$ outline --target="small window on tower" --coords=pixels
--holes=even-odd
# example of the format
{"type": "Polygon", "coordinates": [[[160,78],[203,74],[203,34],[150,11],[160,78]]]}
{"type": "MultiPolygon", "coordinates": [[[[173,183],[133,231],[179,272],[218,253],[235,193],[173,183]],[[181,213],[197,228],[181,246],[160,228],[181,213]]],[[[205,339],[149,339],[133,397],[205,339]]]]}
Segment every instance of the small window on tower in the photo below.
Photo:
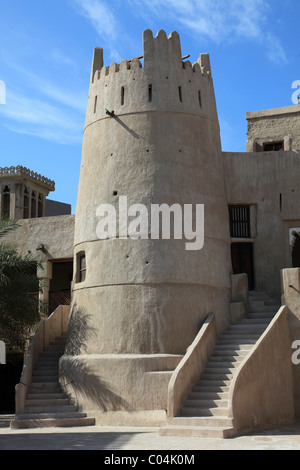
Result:
{"type": "Polygon", "coordinates": [[[84,252],[81,252],[77,254],[77,269],[76,282],[79,283],[84,282],[86,278],[86,257],[84,252]]]}
{"type": "Polygon", "coordinates": [[[198,90],[198,100],[200,108],[202,107],[202,103],[201,92],[202,91],[198,90]]]}
{"type": "Polygon", "coordinates": [[[97,109],[97,96],[95,96],[94,107],[94,115],[96,113],[97,109]]]}
{"type": "Polygon", "coordinates": [[[182,96],[182,89],[180,85],[178,88],[179,98],[180,102],[182,102],[183,101],[182,96]]]}
{"type": "Polygon", "coordinates": [[[148,91],[148,98],[149,102],[152,102],[152,84],[149,84],[148,91]]]}

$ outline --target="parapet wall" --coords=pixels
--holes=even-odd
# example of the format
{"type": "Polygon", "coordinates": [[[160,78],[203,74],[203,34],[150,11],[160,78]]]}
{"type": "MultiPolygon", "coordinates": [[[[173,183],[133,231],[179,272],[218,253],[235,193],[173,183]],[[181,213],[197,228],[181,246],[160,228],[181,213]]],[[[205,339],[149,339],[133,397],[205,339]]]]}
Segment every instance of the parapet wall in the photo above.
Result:
{"type": "Polygon", "coordinates": [[[183,60],[181,50],[179,34],[174,32],[167,38],[166,33],[160,30],[155,38],[150,30],[146,30],[143,35],[143,56],[129,60],[123,60],[120,64],[113,63],[108,67],[103,65],[103,50],[95,47],[93,62],[88,106],[85,127],[94,122],[108,117],[107,111],[112,112],[116,115],[138,112],[161,110],[168,111],[192,113],[217,119],[209,56],[208,54],[201,54],[197,62],[193,64],[189,61],[183,60]]]}
{"type": "Polygon", "coordinates": [[[283,142],[284,150],[300,150],[300,105],[295,105],[286,107],[272,109],[247,113],[248,139],[246,151],[252,151],[253,145],[254,142],[254,151],[258,152],[263,150],[264,144],[281,141],[283,142]]]}

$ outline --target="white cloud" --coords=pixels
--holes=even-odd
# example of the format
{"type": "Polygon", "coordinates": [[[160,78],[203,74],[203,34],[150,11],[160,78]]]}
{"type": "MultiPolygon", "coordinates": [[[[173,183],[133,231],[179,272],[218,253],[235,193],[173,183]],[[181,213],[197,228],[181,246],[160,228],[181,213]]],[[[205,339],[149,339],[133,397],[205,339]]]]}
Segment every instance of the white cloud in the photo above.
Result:
{"type": "Polygon", "coordinates": [[[3,117],[3,125],[7,128],[14,132],[33,136],[48,140],[52,142],[63,144],[77,144],[81,142],[83,129],[83,119],[75,113],[66,112],[57,106],[51,105],[43,101],[28,97],[17,91],[8,90],[7,95],[7,100],[6,105],[0,108],[0,113],[3,117]]]}
{"type": "Polygon", "coordinates": [[[136,11],[142,11],[142,15],[146,17],[145,9],[156,18],[167,18],[189,30],[196,36],[209,39],[216,43],[239,41],[243,39],[254,41],[264,46],[266,50],[267,57],[273,62],[286,61],[286,54],[276,34],[269,30],[268,17],[270,13],[269,1],[265,0],[163,0],[130,0],[130,4],[137,6],[136,11]]]}
{"type": "Polygon", "coordinates": [[[117,21],[115,16],[111,8],[108,4],[101,0],[74,0],[74,5],[77,5],[79,13],[90,21],[92,25],[98,34],[102,38],[108,38],[109,41],[114,40],[117,36],[117,21]]]}
{"type": "Polygon", "coordinates": [[[87,102],[87,90],[79,90],[58,86],[46,78],[37,75],[31,71],[24,68],[16,62],[10,62],[10,66],[18,75],[23,88],[15,87],[11,84],[7,88],[6,101],[6,105],[0,107],[0,113],[3,117],[1,124],[12,132],[34,136],[49,141],[62,144],[77,144],[81,143],[87,102]]]}
{"type": "Polygon", "coordinates": [[[285,51],[280,42],[273,34],[269,33],[266,35],[267,49],[267,53],[268,57],[271,62],[284,64],[288,62],[287,56],[285,51]]]}
{"type": "Polygon", "coordinates": [[[122,59],[120,52],[120,48],[125,42],[129,43],[130,39],[127,35],[127,33],[121,33],[122,25],[118,17],[118,11],[114,12],[114,7],[117,11],[117,6],[115,2],[110,2],[102,0],[73,0],[73,5],[79,14],[88,20],[96,32],[101,42],[101,46],[105,48],[108,52],[109,57],[112,62],[120,62],[122,59]]]}
{"type": "Polygon", "coordinates": [[[62,104],[79,111],[85,113],[86,109],[87,97],[87,91],[75,90],[73,91],[69,89],[60,87],[41,76],[39,76],[15,63],[10,63],[10,66],[20,74],[21,74],[22,78],[27,80],[30,86],[30,87],[51,99],[56,102],[62,104]]]}

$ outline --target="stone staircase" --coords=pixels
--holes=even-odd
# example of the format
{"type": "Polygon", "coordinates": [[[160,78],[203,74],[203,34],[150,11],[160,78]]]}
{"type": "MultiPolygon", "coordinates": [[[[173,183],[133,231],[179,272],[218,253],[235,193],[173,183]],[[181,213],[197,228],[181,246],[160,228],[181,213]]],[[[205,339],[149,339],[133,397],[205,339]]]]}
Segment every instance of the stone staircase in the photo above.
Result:
{"type": "Polygon", "coordinates": [[[65,395],[58,381],[58,369],[59,359],[64,352],[65,340],[64,334],[52,343],[40,354],[39,359],[33,371],[31,384],[29,386],[25,404],[25,409],[23,414],[16,415],[10,426],[14,429],[48,427],[57,427],[88,426],[95,425],[95,419],[87,416],[87,414],[79,411],[77,406],[73,405],[65,395]]]}
{"type": "Polygon", "coordinates": [[[203,373],[182,406],[180,416],[174,417],[167,426],[160,429],[160,435],[167,436],[223,437],[232,437],[235,433],[233,419],[229,418],[228,396],[230,384],[237,369],[250,352],[277,312],[280,306],[264,293],[251,292],[249,296],[250,306],[250,313],[246,318],[239,322],[231,324],[228,328],[218,339],[212,354],[203,373]]]}

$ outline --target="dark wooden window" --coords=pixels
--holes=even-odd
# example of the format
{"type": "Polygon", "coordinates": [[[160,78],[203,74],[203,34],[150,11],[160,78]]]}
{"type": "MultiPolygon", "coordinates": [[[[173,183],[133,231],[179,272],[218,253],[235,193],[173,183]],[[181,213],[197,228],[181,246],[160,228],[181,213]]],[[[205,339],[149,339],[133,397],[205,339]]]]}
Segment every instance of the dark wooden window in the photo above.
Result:
{"type": "Polygon", "coordinates": [[[246,205],[233,205],[229,207],[230,227],[231,237],[236,238],[250,238],[250,206],[246,205]]]}
{"type": "Polygon", "coordinates": [[[276,142],[264,143],[263,146],[263,150],[266,151],[283,151],[284,149],[284,142],[282,141],[278,141],[280,142],[276,142]]]}
{"type": "Polygon", "coordinates": [[[23,206],[23,217],[24,219],[28,219],[29,217],[29,194],[27,189],[26,187],[24,191],[23,206]]]}
{"type": "Polygon", "coordinates": [[[35,218],[36,216],[36,195],[34,191],[33,190],[31,197],[31,218],[35,218]]]}
{"type": "Polygon", "coordinates": [[[42,195],[40,194],[38,198],[38,218],[43,217],[43,204],[42,195]]]}
{"type": "Polygon", "coordinates": [[[3,217],[8,218],[10,217],[10,188],[7,186],[5,186],[3,193],[3,217]]]}

